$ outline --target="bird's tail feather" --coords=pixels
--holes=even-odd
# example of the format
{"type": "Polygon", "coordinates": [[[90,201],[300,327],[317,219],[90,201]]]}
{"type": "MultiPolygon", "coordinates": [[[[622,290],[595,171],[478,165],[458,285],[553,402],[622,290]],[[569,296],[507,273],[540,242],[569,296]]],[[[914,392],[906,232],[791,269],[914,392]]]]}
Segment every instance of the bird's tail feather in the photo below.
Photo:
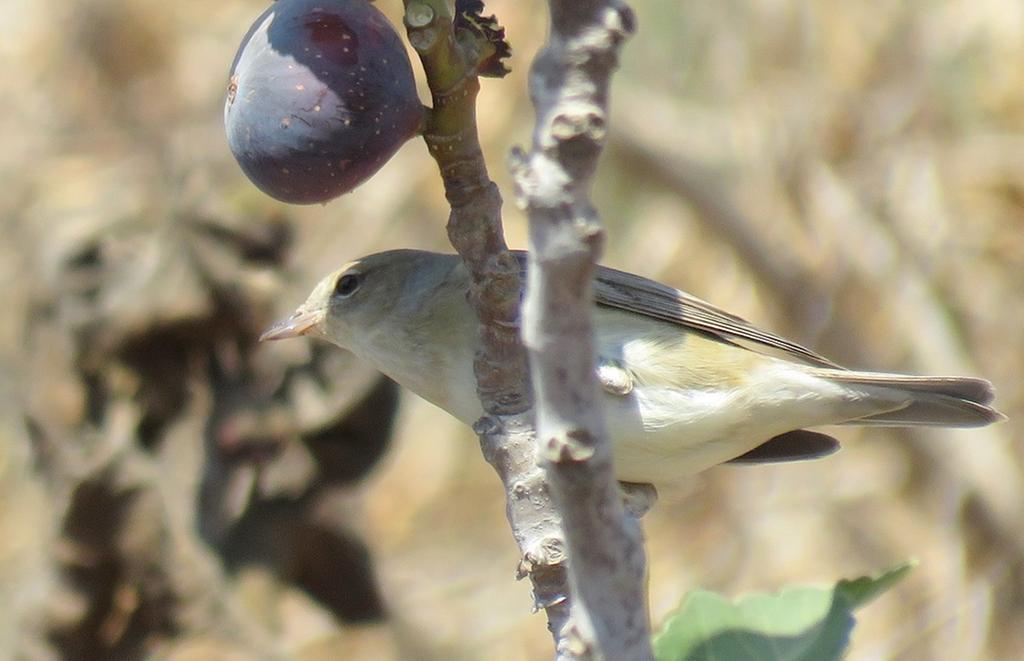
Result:
{"type": "Polygon", "coordinates": [[[865,391],[892,400],[894,395],[908,396],[908,403],[901,408],[848,421],[844,424],[872,426],[923,426],[976,427],[983,426],[1005,419],[1005,416],[989,405],[995,397],[992,385],[986,380],[970,377],[925,377],[816,368],[815,373],[834,382],[863,387],[865,391]]]}

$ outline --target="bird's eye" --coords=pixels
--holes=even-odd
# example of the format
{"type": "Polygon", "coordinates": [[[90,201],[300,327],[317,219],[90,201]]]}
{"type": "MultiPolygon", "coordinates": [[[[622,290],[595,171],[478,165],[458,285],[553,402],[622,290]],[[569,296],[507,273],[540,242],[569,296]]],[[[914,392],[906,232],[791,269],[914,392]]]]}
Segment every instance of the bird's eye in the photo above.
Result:
{"type": "Polygon", "coordinates": [[[360,279],[358,275],[352,274],[345,274],[337,281],[334,292],[337,297],[346,298],[352,295],[358,288],[360,284],[360,279]]]}

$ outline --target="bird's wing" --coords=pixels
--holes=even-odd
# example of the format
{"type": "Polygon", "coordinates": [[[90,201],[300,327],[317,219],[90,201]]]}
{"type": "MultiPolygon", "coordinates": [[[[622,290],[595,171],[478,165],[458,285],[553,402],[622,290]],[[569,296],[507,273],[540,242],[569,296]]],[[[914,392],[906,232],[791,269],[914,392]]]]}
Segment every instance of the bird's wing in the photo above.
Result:
{"type": "MultiPolygon", "coordinates": [[[[840,369],[838,365],[802,345],[755,326],[741,318],[687,293],[646,278],[607,267],[597,266],[594,285],[595,302],[600,305],[618,309],[675,324],[731,341],[746,341],[762,347],[780,351],[791,357],[814,365],[840,369]]],[[[519,252],[517,256],[525,272],[527,254],[519,252]]]]}

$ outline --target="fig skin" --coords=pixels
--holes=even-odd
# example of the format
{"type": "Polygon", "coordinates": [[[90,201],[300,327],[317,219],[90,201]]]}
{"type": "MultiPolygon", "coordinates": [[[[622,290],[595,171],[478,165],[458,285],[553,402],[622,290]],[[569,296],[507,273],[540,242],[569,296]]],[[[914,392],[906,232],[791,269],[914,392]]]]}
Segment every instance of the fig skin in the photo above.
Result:
{"type": "Polygon", "coordinates": [[[406,140],[420,133],[425,111],[418,97],[412,68],[401,40],[386,17],[365,0],[278,0],[257,19],[243,40],[232,66],[225,105],[225,125],[230,149],[247,177],[262,191],[283,202],[298,204],[324,203],[355,188],[381,168],[406,140]]]}

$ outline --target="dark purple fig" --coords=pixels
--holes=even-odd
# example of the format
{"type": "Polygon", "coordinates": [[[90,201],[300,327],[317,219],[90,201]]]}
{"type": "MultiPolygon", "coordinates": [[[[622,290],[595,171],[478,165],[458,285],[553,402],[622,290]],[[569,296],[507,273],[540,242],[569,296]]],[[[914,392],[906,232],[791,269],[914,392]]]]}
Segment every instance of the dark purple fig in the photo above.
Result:
{"type": "Polygon", "coordinates": [[[406,141],[420,130],[424,111],[417,94],[412,69],[401,40],[385,16],[365,0],[278,0],[257,19],[243,41],[232,67],[225,108],[225,124],[230,148],[245,174],[264,192],[281,201],[300,204],[323,203],[347,192],[374,174],[406,141]]]}

